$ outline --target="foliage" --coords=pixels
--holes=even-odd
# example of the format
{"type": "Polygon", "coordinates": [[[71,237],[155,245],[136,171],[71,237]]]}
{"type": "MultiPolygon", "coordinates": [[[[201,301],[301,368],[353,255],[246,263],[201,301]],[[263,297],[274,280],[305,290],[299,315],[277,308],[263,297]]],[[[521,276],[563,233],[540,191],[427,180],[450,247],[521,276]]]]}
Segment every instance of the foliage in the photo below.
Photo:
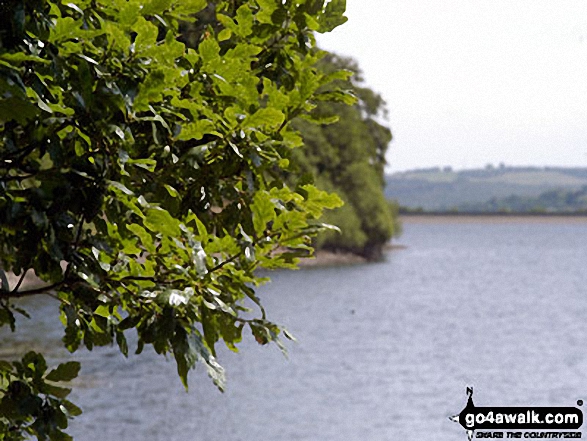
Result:
{"type": "Polygon", "coordinates": [[[399,223],[394,213],[394,207],[387,202],[383,194],[385,156],[391,137],[390,130],[378,122],[386,113],[384,100],[369,88],[361,86],[362,80],[357,64],[351,59],[330,55],[321,60],[319,66],[325,73],[346,72],[346,78],[340,74],[336,83],[324,87],[324,93],[339,94],[341,89],[350,91],[358,98],[354,107],[338,102],[322,102],[312,111],[311,118],[318,121],[319,125],[310,124],[306,115],[295,122],[303,136],[307,148],[302,152],[294,152],[294,161],[302,171],[317,176],[316,184],[320,187],[338,193],[345,203],[343,208],[326,214],[325,220],[340,227],[342,234],[331,232],[324,233],[319,239],[317,245],[326,249],[350,251],[371,258],[379,258],[383,245],[395,234],[399,233],[399,223]]]}
{"type": "Polygon", "coordinates": [[[56,384],[69,381],[77,377],[80,367],[78,362],[69,362],[61,364],[55,369],[47,373],[47,365],[42,355],[34,352],[29,352],[19,361],[11,363],[0,361],[0,387],[3,392],[0,401],[0,440],[21,440],[26,439],[26,435],[33,435],[40,439],[48,439],[64,440],[70,438],[62,431],[68,427],[68,419],[81,414],[81,410],[75,405],[66,399],[72,389],[56,384]]]}
{"type": "MultiPolygon", "coordinates": [[[[234,351],[246,325],[261,345],[273,341],[283,348],[280,337],[288,332],[269,320],[254,290],[263,280],[254,272],[260,268],[294,268],[299,257],[312,255],[311,237],[326,227],[318,220],[324,210],[342,205],[339,198],[303,181],[297,182],[288,171],[290,151],[302,145],[302,139],[289,123],[295,118],[308,113],[322,100],[353,101],[351,94],[326,86],[341,74],[324,72],[313,67],[323,54],[315,49],[313,31],[326,32],[344,22],[345,0],[242,0],[238,1],[170,0],[14,0],[2,3],[0,41],[0,225],[0,324],[14,327],[15,299],[45,293],[61,301],[61,317],[65,327],[64,345],[71,351],[116,343],[125,356],[129,351],[124,331],[135,329],[138,335],[137,354],[150,344],[158,354],[173,353],[181,379],[187,389],[187,373],[198,361],[204,364],[217,387],[224,388],[224,371],[216,359],[215,345],[221,340],[234,351]],[[41,287],[22,289],[23,279],[34,272],[44,283],[41,287]],[[18,283],[9,285],[6,274],[9,270],[19,276],[18,283]],[[258,314],[246,306],[258,306],[258,314]]],[[[33,433],[40,439],[65,439],[62,404],[44,382],[45,364],[39,355],[28,355],[22,366],[2,364],[3,385],[2,400],[11,400],[11,383],[21,381],[32,400],[52,410],[47,414],[28,406],[22,415],[0,414],[3,424],[17,428],[4,439],[19,439],[16,432],[33,433]]]]}
{"type": "Polygon", "coordinates": [[[457,208],[462,212],[487,212],[492,213],[496,212],[517,213],[587,213],[587,186],[579,190],[552,190],[542,193],[536,197],[528,197],[517,195],[512,195],[505,198],[493,198],[483,203],[475,203],[463,204],[457,208]]]}

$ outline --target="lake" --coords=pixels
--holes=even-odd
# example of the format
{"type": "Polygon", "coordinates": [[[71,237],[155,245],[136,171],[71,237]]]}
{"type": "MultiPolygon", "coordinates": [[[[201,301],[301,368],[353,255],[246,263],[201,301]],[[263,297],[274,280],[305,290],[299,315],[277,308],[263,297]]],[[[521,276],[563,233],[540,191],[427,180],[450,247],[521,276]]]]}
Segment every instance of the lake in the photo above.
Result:
{"type": "MultiPolygon", "coordinates": [[[[175,372],[175,364],[149,352],[125,359],[113,347],[75,354],[82,363],[82,371],[71,399],[84,409],[84,414],[72,421],[70,433],[79,441],[126,440],[160,441],[201,440],[371,440],[467,440],[463,428],[447,419],[466,405],[465,387],[473,386],[477,406],[575,406],[578,399],[587,400],[587,220],[572,218],[476,218],[409,218],[404,225],[404,234],[394,242],[406,247],[389,251],[384,262],[271,273],[272,282],[259,290],[271,319],[285,325],[298,338],[298,343],[288,342],[289,359],[284,358],[275,345],[260,347],[247,332],[240,354],[220,350],[219,357],[228,374],[227,392],[219,393],[201,368],[190,374],[190,391],[186,394],[175,372]]],[[[60,331],[50,321],[55,304],[49,299],[36,300],[34,326],[23,324],[22,332],[12,337],[3,332],[2,356],[21,348],[46,349],[55,361],[67,356],[58,346],[60,331]]]]}

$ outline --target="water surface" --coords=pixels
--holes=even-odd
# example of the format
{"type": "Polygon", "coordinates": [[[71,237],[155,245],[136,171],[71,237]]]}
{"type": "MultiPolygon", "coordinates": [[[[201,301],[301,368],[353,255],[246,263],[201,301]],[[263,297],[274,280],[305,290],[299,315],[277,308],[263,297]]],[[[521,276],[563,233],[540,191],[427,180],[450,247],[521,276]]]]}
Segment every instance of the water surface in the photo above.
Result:
{"type": "MultiPolygon", "coordinates": [[[[80,441],[117,440],[173,441],[188,440],[466,440],[464,431],[446,418],[464,408],[466,385],[475,386],[475,404],[506,406],[573,406],[579,398],[587,401],[587,330],[584,322],[587,315],[587,222],[556,220],[548,222],[519,221],[515,222],[466,221],[458,220],[438,222],[407,222],[399,242],[407,248],[390,252],[382,263],[272,273],[273,281],[259,291],[272,319],[287,326],[299,340],[289,345],[289,361],[274,347],[259,347],[248,334],[239,354],[221,350],[220,359],[229,374],[226,394],[218,393],[201,368],[191,374],[191,392],[185,393],[175,373],[175,364],[149,353],[124,359],[113,347],[75,354],[83,363],[81,378],[71,399],[85,409],[83,415],[73,421],[71,433],[80,441]]],[[[68,356],[57,345],[60,334],[47,318],[13,338],[4,337],[3,354],[25,346],[49,350],[55,360],[68,356]]],[[[51,301],[37,301],[36,313],[39,318],[50,317],[51,301]]]]}

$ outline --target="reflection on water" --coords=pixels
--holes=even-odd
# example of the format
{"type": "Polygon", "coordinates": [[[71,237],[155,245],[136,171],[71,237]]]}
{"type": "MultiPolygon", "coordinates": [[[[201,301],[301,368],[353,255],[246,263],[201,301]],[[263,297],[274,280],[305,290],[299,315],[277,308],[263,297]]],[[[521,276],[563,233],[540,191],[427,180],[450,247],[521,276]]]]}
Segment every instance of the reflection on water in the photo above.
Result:
{"type": "MultiPolygon", "coordinates": [[[[127,440],[456,440],[466,439],[461,427],[446,419],[465,405],[465,386],[474,385],[476,405],[572,405],[579,399],[587,399],[586,297],[587,223],[562,221],[545,223],[492,223],[479,222],[407,223],[400,242],[408,248],[391,252],[384,263],[275,273],[272,281],[260,293],[272,318],[288,327],[300,341],[290,345],[289,361],[274,347],[260,347],[250,337],[242,345],[240,355],[221,350],[220,360],[228,370],[229,381],[226,394],[218,393],[201,369],[191,374],[191,390],[186,394],[175,374],[174,364],[150,353],[124,359],[113,347],[75,354],[84,363],[73,400],[84,408],[85,414],[73,421],[72,432],[80,441],[127,440]]],[[[3,333],[2,355],[27,345],[49,350],[54,361],[67,356],[57,345],[61,330],[51,321],[52,300],[35,301],[35,324],[14,338],[3,333]]]]}

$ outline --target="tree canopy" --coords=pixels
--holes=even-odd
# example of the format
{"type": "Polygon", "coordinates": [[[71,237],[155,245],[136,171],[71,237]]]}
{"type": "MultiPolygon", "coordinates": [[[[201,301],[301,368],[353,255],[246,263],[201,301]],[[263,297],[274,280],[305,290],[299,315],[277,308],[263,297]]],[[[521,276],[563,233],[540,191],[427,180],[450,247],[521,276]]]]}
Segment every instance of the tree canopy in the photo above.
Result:
{"type": "Polygon", "coordinates": [[[353,107],[340,102],[322,102],[308,115],[299,118],[294,122],[304,138],[305,150],[291,152],[295,162],[301,172],[316,176],[317,186],[337,193],[345,203],[344,207],[325,214],[325,220],[340,227],[342,233],[326,232],[319,237],[317,246],[332,250],[339,250],[356,253],[371,259],[381,258],[382,248],[394,234],[399,234],[400,230],[396,205],[386,200],[383,192],[385,155],[392,137],[390,129],[380,122],[386,115],[385,103],[380,95],[362,84],[361,72],[354,60],[330,54],[319,61],[318,68],[327,75],[342,69],[354,73],[347,79],[341,79],[322,87],[325,93],[338,93],[335,89],[348,90],[358,98],[353,107]]]}
{"type": "MultiPolygon", "coordinates": [[[[187,388],[187,373],[197,362],[204,364],[217,387],[224,388],[224,370],[216,359],[216,345],[220,340],[235,352],[245,326],[260,344],[275,342],[282,348],[281,336],[290,337],[286,330],[269,320],[254,288],[265,280],[257,275],[257,268],[294,268],[299,257],[312,255],[312,236],[330,226],[318,220],[324,210],[342,205],[339,198],[291,175],[290,153],[304,143],[290,122],[303,115],[320,118],[313,110],[323,100],[353,102],[351,93],[328,84],[347,79],[350,72],[315,68],[323,53],[316,49],[313,32],[327,32],[344,22],[345,0],[236,0],[7,0],[0,5],[0,324],[15,328],[15,313],[27,314],[18,307],[17,298],[46,294],[60,302],[64,345],[71,351],[116,343],[125,356],[129,351],[125,333],[134,328],[138,336],[137,354],[150,344],[158,354],[173,354],[181,380],[187,388]],[[33,272],[42,281],[40,286],[26,288],[22,281],[33,272]],[[8,271],[17,275],[16,283],[9,283],[8,271]]],[[[72,360],[50,371],[42,355],[31,352],[18,362],[0,362],[0,440],[18,440],[29,436],[54,440],[70,439],[65,433],[69,418],[82,412],[66,398],[70,390],[59,383],[73,379],[81,366],[72,360]]],[[[367,177],[364,186],[374,185],[367,177]]]]}

